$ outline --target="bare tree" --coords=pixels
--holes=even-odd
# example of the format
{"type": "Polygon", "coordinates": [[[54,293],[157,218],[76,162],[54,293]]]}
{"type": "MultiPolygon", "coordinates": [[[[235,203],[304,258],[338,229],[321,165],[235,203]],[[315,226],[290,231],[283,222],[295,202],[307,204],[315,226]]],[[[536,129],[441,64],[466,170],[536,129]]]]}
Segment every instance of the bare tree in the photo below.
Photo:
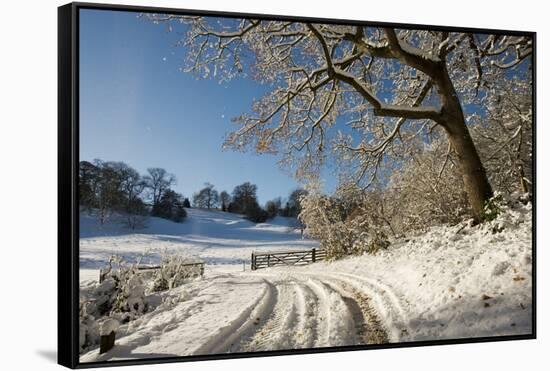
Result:
{"type": "Polygon", "coordinates": [[[222,191],[221,193],[220,191],[219,198],[220,204],[222,211],[227,211],[228,208],[231,201],[231,196],[226,191],[222,191]]]}
{"type": "Polygon", "coordinates": [[[125,205],[124,201],[126,197],[122,188],[122,178],[119,171],[123,163],[109,161],[105,162],[96,158],[93,163],[97,170],[97,183],[95,187],[96,191],[96,204],[98,220],[102,225],[106,223],[115,210],[118,210],[125,205]]]}
{"type": "Polygon", "coordinates": [[[127,225],[132,229],[142,226],[145,221],[146,208],[140,196],[144,191],[147,186],[147,184],[136,170],[121,161],[120,163],[116,163],[116,170],[120,178],[121,188],[125,196],[125,210],[127,225]]]}
{"type": "Polygon", "coordinates": [[[242,184],[235,187],[232,193],[232,201],[229,207],[229,211],[234,213],[238,213],[247,215],[251,213],[251,211],[255,210],[259,208],[257,197],[257,186],[249,182],[246,182],[242,184]]]}
{"type": "Polygon", "coordinates": [[[489,178],[496,189],[502,192],[511,193],[517,191],[524,193],[532,193],[532,168],[533,164],[532,157],[533,140],[532,131],[533,120],[532,103],[532,82],[530,76],[530,71],[526,71],[528,76],[521,78],[495,80],[496,92],[487,102],[490,107],[485,117],[476,114],[469,118],[473,128],[472,134],[480,149],[480,155],[487,169],[489,178]]]}
{"type": "Polygon", "coordinates": [[[531,61],[532,37],[460,33],[454,32],[305,23],[286,20],[222,19],[194,16],[152,15],[153,21],[184,24],[188,31],[182,42],[188,52],[183,70],[227,80],[241,73],[249,73],[261,82],[272,84],[273,89],[252,105],[253,112],[234,119],[241,127],[227,137],[226,145],[236,149],[251,147],[260,152],[280,152],[289,163],[295,164],[298,177],[318,170],[326,157],[328,145],[355,169],[354,180],[367,187],[386,173],[384,169],[393,164],[392,156],[401,156],[407,152],[407,143],[415,137],[429,135],[435,126],[442,127],[457,158],[473,215],[477,222],[481,220],[485,203],[492,195],[492,189],[465,121],[464,106],[477,103],[475,99],[493,93],[491,83],[497,70],[507,70],[507,78],[531,61]],[[344,117],[354,135],[335,134],[330,131],[344,117]]]}
{"type": "Polygon", "coordinates": [[[97,206],[97,190],[100,177],[100,169],[89,161],[81,161],[79,164],[79,184],[78,188],[79,192],[79,205],[83,206],[90,213],[92,213],[93,208],[97,206]]]}
{"type": "Polygon", "coordinates": [[[193,206],[200,208],[205,208],[209,209],[217,207],[219,202],[219,193],[215,190],[213,185],[207,182],[205,183],[205,187],[198,192],[193,195],[193,206]]]}
{"type": "Polygon", "coordinates": [[[282,213],[282,201],[281,197],[277,197],[272,200],[267,201],[265,205],[265,209],[268,214],[269,218],[272,218],[282,213]]]}
{"type": "Polygon", "coordinates": [[[301,201],[302,197],[306,196],[308,192],[306,189],[298,188],[291,191],[289,195],[288,200],[284,212],[286,216],[291,217],[296,217],[300,214],[301,210],[301,201]]]}
{"type": "Polygon", "coordinates": [[[163,168],[147,168],[148,175],[144,176],[143,178],[146,184],[150,191],[154,210],[156,205],[158,205],[163,194],[167,190],[176,183],[176,179],[174,175],[169,173],[163,168]]]}

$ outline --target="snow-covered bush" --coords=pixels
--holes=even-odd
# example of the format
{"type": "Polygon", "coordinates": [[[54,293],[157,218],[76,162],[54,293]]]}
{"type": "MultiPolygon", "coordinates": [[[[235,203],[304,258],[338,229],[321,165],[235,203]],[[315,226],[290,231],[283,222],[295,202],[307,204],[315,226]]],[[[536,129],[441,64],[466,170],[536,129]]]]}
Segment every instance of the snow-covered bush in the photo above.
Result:
{"type": "Polygon", "coordinates": [[[384,190],[386,207],[393,211],[391,219],[394,228],[398,234],[406,234],[412,231],[426,231],[430,226],[448,224],[454,225],[470,217],[470,208],[466,192],[464,191],[463,182],[457,163],[456,156],[444,137],[433,140],[430,144],[420,143],[418,148],[401,168],[401,172],[396,172],[391,178],[388,188],[384,190]]]}
{"type": "Polygon", "coordinates": [[[372,212],[372,207],[367,206],[369,199],[365,198],[362,204],[355,209],[353,213],[346,218],[346,224],[347,230],[353,241],[351,252],[359,255],[365,253],[374,254],[383,249],[386,249],[390,244],[389,240],[381,223],[379,223],[378,216],[377,214],[372,212]]]}
{"type": "Polygon", "coordinates": [[[526,193],[524,194],[516,192],[510,195],[506,195],[498,193],[489,201],[490,206],[486,207],[488,216],[485,221],[480,228],[488,234],[499,234],[508,229],[515,229],[526,221],[530,222],[532,215],[532,205],[530,199],[530,194],[526,193]]]}
{"type": "Polygon", "coordinates": [[[154,309],[154,300],[151,300],[153,292],[167,290],[181,285],[191,277],[199,276],[201,268],[196,265],[188,265],[192,261],[184,256],[176,254],[165,254],[161,260],[160,269],[153,270],[138,270],[138,264],[127,264],[121,257],[115,256],[111,257],[108,268],[101,270],[101,283],[90,283],[80,287],[80,323],[79,334],[80,350],[84,352],[98,345],[100,340],[100,335],[111,333],[107,330],[137,319],[144,314],[154,309]]]}
{"type": "Polygon", "coordinates": [[[97,345],[99,341],[100,332],[103,322],[110,319],[125,323],[135,319],[148,311],[148,304],[145,297],[145,286],[143,280],[137,273],[137,268],[135,264],[128,264],[119,257],[114,256],[110,260],[108,270],[101,271],[102,282],[89,285],[80,289],[80,342],[81,350],[85,350],[97,345]]]}
{"type": "Polygon", "coordinates": [[[308,235],[319,240],[322,246],[326,251],[328,259],[334,259],[350,253],[353,241],[347,230],[342,213],[341,207],[334,198],[319,194],[318,192],[312,192],[301,198],[301,202],[302,210],[299,215],[299,219],[305,226],[304,232],[308,235]]]}
{"type": "Polygon", "coordinates": [[[339,192],[338,197],[331,197],[322,195],[318,192],[311,192],[301,199],[302,210],[299,216],[302,223],[306,226],[305,233],[319,240],[327,255],[327,259],[337,259],[350,254],[359,255],[365,253],[374,253],[389,246],[389,241],[386,234],[377,223],[365,205],[365,198],[354,191],[351,198],[339,192]]]}
{"type": "Polygon", "coordinates": [[[152,288],[153,291],[162,291],[174,288],[180,286],[192,277],[200,276],[200,266],[190,264],[194,262],[187,257],[180,255],[174,255],[166,255],[162,257],[160,268],[155,272],[152,288]]]}

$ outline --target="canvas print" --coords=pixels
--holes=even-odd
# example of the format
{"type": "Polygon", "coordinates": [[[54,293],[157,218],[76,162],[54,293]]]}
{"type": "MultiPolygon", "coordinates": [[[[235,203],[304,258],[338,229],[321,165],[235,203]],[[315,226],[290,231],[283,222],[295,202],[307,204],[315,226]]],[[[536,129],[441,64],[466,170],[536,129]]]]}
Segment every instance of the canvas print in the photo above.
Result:
{"type": "Polygon", "coordinates": [[[82,8],[78,10],[79,163],[78,169],[79,235],[79,354],[80,363],[311,349],[483,338],[533,334],[533,49],[533,35],[510,32],[465,32],[427,27],[388,27],[365,23],[311,22],[286,18],[173,14],[82,8]]]}

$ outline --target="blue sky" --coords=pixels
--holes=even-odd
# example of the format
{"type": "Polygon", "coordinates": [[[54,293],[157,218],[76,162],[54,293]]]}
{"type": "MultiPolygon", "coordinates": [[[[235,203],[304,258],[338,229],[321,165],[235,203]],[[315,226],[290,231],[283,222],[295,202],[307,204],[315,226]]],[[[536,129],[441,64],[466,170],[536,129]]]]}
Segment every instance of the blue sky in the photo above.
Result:
{"type": "Polygon", "coordinates": [[[137,17],[138,13],[94,10],[81,10],[80,19],[80,159],[90,161],[96,158],[108,161],[124,161],[144,175],[148,167],[162,167],[176,175],[178,181],[175,190],[189,197],[207,182],[214,184],[219,191],[224,190],[231,192],[236,185],[249,181],[258,185],[258,196],[261,203],[278,196],[284,197],[299,184],[278,166],[276,156],[220,150],[225,134],[235,128],[231,118],[249,110],[254,97],[260,97],[266,89],[253,80],[239,79],[220,85],[216,80],[198,80],[192,75],[178,71],[185,51],[174,45],[180,36],[177,32],[168,33],[165,28],[137,17]]]}

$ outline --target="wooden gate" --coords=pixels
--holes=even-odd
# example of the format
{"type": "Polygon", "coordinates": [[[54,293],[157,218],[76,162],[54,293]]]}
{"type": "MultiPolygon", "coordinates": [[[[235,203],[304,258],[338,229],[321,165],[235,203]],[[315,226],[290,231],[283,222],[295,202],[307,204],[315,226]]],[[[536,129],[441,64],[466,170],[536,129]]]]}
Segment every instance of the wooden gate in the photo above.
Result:
{"type": "Polygon", "coordinates": [[[324,249],[312,248],[314,249],[302,250],[286,250],[280,251],[256,252],[252,252],[251,259],[251,269],[254,270],[273,266],[284,265],[290,266],[295,265],[304,265],[326,259],[326,252],[324,249]]]}

